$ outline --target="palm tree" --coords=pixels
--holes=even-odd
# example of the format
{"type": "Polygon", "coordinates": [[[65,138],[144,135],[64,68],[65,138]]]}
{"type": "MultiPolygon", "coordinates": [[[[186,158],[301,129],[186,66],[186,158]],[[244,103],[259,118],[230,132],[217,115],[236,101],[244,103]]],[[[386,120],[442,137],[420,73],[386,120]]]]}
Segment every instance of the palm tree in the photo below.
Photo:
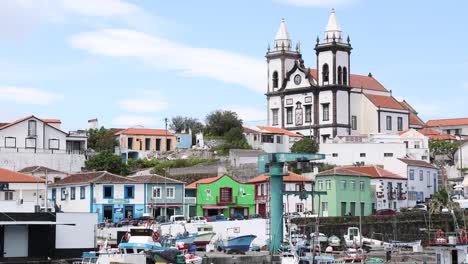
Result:
{"type": "Polygon", "coordinates": [[[439,213],[445,208],[449,210],[450,211],[460,209],[460,206],[458,202],[453,201],[453,200],[450,196],[445,188],[441,188],[438,192],[434,194],[430,203],[430,207],[429,210],[430,214],[439,213]]]}

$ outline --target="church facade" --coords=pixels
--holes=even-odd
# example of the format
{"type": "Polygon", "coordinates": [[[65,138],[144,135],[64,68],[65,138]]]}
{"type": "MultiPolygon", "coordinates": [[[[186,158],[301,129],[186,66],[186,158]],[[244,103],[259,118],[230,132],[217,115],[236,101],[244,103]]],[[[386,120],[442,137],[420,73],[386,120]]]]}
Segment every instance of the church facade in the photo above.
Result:
{"type": "Polygon", "coordinates": [[[316,56],[316,69],[305,68],[299,45],[293,46],[284,20],[282,20],[273,45],[266,53],[268,77],[267,91],[268,125],[274,127],[280,127],[303,135],[316,137],[322,142],[337,136],[376,133],[396,133],[412,128],[421,128],[425,124],[417,117],[417,113],[406,101],[398,102],[387,89],[369,74],[365,76],[351,73],[351,54],[352,48],[349,37],[344,41],[334,9],[332,10],[324,36],[322,40],[318,38],[315,46],[316,56]]]}

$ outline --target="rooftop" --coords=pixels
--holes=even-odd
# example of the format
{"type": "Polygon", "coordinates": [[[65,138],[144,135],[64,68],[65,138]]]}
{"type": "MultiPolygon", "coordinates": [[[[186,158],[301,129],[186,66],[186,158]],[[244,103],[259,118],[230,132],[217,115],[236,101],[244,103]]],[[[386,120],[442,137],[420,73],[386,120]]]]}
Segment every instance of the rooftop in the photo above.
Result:
{"type": "Polygon", "coordinates": [[[130,177],[126,177],[118,175],[105,171],[98,171],[94,172],[87,172],[72,174],[51,185],[53,186],[70,185],[88,183],[140,183],[139,181],[135,180],[130,177]]]}
{"type": "MultiPolygon", "coordinates": [[[[371,76],[367,76],[354,74],[351,74],[350,79],[350,86],[354,88],[360,88],[368,90],[373,90],[377,91],[388,92],[386,88],[375,79],[371,76]]],[[[315,80],[317,80],[317,71],[316,69],[312,69],[311,68],[310,73],[315,80]]]]}
{"type": "Polygon", "coordinates": [[[377,166],[373,165],[374,166],[362,166],[356,167],[358,166],[350,166],[345,168],[358,172],[370,175],[372,178],[376,178],[397,179],[407,179],[395,173],[389,171],[377,166]]]}
{"type": "Polygon", "coordinates": [[[385,108],[403,110],[407,110],[403,105],[398,102],[395,98],[391,96],[377,95],[369,94],[365,94],[366,97],[376,106],[381,108],[385,108]]]}
{"type": "Polygon", "coordinates": [[[151,175],[132,176],[128,176],[127,178],[138,181],[138,182],[147,183],[165,183],[180,184],[184,184],[184,182],[169,178],[154,174],[149,174],[151,175]]]}
{"type": "Polygon", "coordinates": [[[436,168],[435,166],[425,161],[419,160],[415,160],[399,158],[399,160],[407,164],[407,165],[419,167],[436,168]]]}
{"type": "Polygon", "coordinates": [[[335,167],[335,168],[318,173],[317,176],[333,176],[337,175],[344,176],[361,176],[370,177],[372,176],[368,174],[363,172],[352,170],[351,168],[347,167],[335,167]]]}
{"type": "Polygon", "coordinates": [[[453,126],[468,125],[468,118],[453,118],[451,119],[444,119],[430,120],[426,123],[428,127],[448,126],[453,126]]]}
{"type": "Polygon", "coordinates": [[[60,171],[48,168],[49,167],[39,166],[29,166],[31,167],[26,167],[18,171],[18,172],[23,173],[56,173],[67,174],[67,173],[60,171]]]}
{"type": "Polygon", "coordinates": [[[184,188],[189,189],[196,189],[198,184],[207,184],[215,182],[223,177],[224,175],[220,176],[201,179],[192,183],[189,184],[184,188]]]}
{"type": "Polygon", "coordinates": [[[126,128],[128,129],[121,130],[115,133],[114,135],[118,136],[119,135],[135,135],[154,136],[171,136],[175,135],[171,132],[167,130],[161,129],[155,129],[135,128],[126,128]]]}
{"type": "MultiPolygon", "coordinates": [[[[283,177],[283,181],[286,182],[312,182],[312,179],[306,177],[302,175],[297,174],[292,172],[289,172],[289,175],[283,177]]],[[[269,181],[270,176],[264,175],[260,175],[248,181],[248,183],[258,183],[265,182],[269,181]]]]}
{"type": "Polygon", "coordinates": [[[1,168],[0,169],[0,182],[5,183],[44,183],[45,181],[44,179],[38,178],[32,176],[17,172],[1,168]]]}
{"type": "Polygon", "coordinates": [[[285,129],[274,127],[261,126],[257,126],[258,129],[263,133],[267,133],[278,134],[287,135],[291,137],[302,137],[302,136],[296,133],[289,131],[285,129]]]}

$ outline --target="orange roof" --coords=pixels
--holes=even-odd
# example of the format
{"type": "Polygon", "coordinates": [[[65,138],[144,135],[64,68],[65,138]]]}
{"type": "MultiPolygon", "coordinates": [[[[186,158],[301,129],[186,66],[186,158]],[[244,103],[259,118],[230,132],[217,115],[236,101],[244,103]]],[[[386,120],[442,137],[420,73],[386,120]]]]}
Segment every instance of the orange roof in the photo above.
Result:
{"type": "MultiPolygon", "coordinates": [[[[383,85],[380,84],[377,80],[370,76],[359,75],[355,74],[351,74],[350,79],[350,86],[354,88],[361,88],[369,90],[374,90],[379,91],[388,92],[383,85]]],[[[310,72],[314,79],[317,80],[317,70],[315,69],[311,69],[310,72]]]]}
{"type": "Polygon", "coordinates": [[[429,140],[435,140],[433,141],[442,140],[457,140],[457,137],[453,135],[447,134],[441,134],[439,135],[433,135],[429,136],[429,140]]]}
{"type": "Polygon", "coordinates": [[[174,134],[167,130],[161,129],[153,129],[135,128],[129,128],[117,132],[113,135],[136,135],[155,136],[173,136],[174,134]]]}
{"type": "MultiPolygon", "coordinates": [[[[297,174],[292,172],[289,172],[289,175],[283,177],[283,181],[286,182],[312,182],[312,179],[309,179],[302,175],[297,174]]],[[[265,182],[269,181],[270,176],[264,175],[260,175],[256,177],[247,182],[250,183],[258,183],[265,182]]]]}
{"type": "Polygon", "coordinates": [[[243,132],[249,134],[259,134],[260,132],[256,130],[246,127],[243,127],[243,132]]]}
{"type": "Polygon", "coordinates": [[[424,128],[419,130],[418,131],[418,132],[426,136],[437,135],[439,135],[442,134],[438,131],[430,128],[424,128]]]}
{"type": "Polygon", "coordinates": [[[224,176],[224,175],[220,176],[201,179],[190,184],[185,187],[187,189],[196,189],[198,184],[207,184],[212,183],[218,180],[224,176]]]}
{"type": "Polygon", "coordinates": [[[414,125],[424,127],[425,125],[425,124],[418,116],[411,112],[410,111],[409,119],[410,125],[414,125]]]}
{"type": "Polygon", "coordinates": [[[46,123],[62,123],[61,120],[57,119],[42,119],[42,121],[44,121],[46,123]]]}
{"type": "Polygon", "coordinates": [[[332,176],[336,175],[345,176],[372,176],[368,174],[363,172],[351,170],[349,167],[335,167],[335,168],[318,173],[317,176],[332,176]]]}
{"type": "Polygon", "coordinates": [[[405,179],[405,178],[399,175],[374,165],[375,166],[363,166],[359,167],[353,166],[345,167],[348,169],[358,172],[364,173],[369,175],[374,178],[378,178],[397,179],[405,179]]]}
{"type": "Polygon", "coordinates": [[[48,123],[61,123],[61,121],[57,119],[44,119],[38,118],[33,115],[31,115],[17,120],[16,120],[10,123],[8,123],[0,127],[0,129],[3,129],[19,123],[26,120],[31,118],[35,118],[43,122],[48,123]]]}
{"type": "Polygon", "coordinates": [[[256,126],[261,130],[263,130],[260,132],[264,132],[276,134],[280,134],[287,135],[291,137],[302,137],[302,136],[293,132],[289,131],[285,129],[273,127],[261,126],[256,126]]]}
{"type": "Polygon", "coordinates": [[[455,118],[451,119],[445,119],[431,120],[427,121],[427,125],[428,127],[447,126],[451,126],[468,125],[468,118],[455,118]]]}
{"type": "Polygon", "coordinates": [[[383,108],[406,110],[406,108],[401,105],[396,99],[391,96],[375,95],[369,94],[365,94],[365,95],[375,106],[383,108]]]}
{"type": "Polygon", "coordinates": [[[5,183],[40,183],[45,182],[45,180],[24,174],[5,169],[1,168],[0,169],[0,182],[5,183]]]}

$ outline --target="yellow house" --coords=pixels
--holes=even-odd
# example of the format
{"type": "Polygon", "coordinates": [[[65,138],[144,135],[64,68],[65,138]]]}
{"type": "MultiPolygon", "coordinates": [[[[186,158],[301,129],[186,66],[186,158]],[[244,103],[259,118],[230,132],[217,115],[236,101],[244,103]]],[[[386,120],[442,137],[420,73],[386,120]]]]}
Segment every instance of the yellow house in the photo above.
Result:
{"type": "Polygon", "coordinates": [[[159,153],[164,153],[168,151],[174,151],[176,148],[176,135],[167,130],[161,129],[128,128],[115,133],[115,135],[119,144],[117,151],[121,154],[124,159],[129,158],[137,159],[140,158],[146,158],[152,155],[156,155],[159,153]]]}

